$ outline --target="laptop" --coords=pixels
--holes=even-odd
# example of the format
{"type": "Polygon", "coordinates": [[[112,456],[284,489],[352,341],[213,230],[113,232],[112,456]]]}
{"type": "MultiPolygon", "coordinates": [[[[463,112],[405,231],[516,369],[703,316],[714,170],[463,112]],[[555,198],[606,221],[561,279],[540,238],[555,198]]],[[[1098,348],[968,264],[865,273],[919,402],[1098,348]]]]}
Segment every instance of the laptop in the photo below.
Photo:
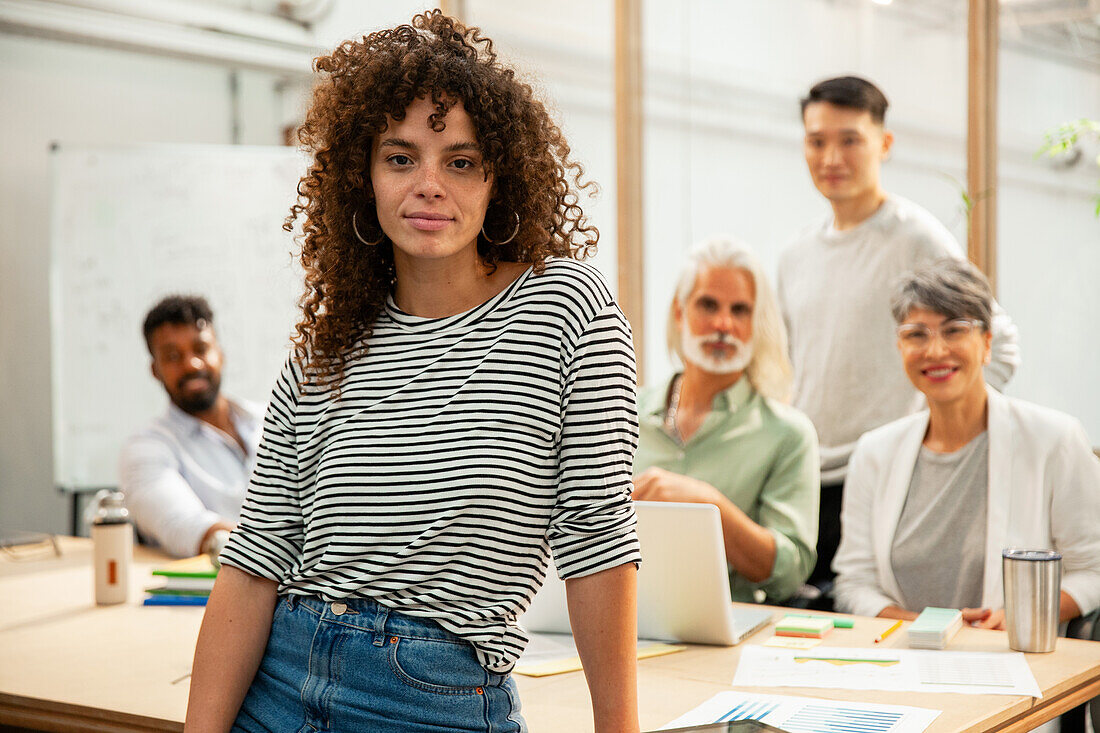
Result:
{"type": "MultiPolygon", "coordinates": [[[[640,639],[732,646],[771,621],[772,613],[767,609],[731,605],[729,580],[718,507],[707,504],[636,501],[637,529],[643,560],[638,575],[638,635],[640,639]]],[[[518,621],[529,632],[570,634],[564,581],[559,579],[551,565],[545,583],[535,597],[530,608],[518,621]]]]}

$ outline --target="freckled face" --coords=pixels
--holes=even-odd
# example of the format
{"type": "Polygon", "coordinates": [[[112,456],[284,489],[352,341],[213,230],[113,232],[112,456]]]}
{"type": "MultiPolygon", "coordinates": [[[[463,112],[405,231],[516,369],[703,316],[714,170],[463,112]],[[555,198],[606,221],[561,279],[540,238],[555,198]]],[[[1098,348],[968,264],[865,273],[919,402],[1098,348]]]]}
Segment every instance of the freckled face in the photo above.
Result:
{"type": "Polygon", "coordinates": [[[372,145],[370,173],[379,221],[383,230],[394,245],[394,256],[399,265],[451,258],[476,257],[476,243],[492,194],[494,177],[486,175],[472,120],[461,103],[455,103],[444,118],[445,128],[438,132],[431,128],[428,117],[436,111],[430,99],[421,97],[408,107],[403,120],[390,119],[387,129],[376,137],[372,145]]]}

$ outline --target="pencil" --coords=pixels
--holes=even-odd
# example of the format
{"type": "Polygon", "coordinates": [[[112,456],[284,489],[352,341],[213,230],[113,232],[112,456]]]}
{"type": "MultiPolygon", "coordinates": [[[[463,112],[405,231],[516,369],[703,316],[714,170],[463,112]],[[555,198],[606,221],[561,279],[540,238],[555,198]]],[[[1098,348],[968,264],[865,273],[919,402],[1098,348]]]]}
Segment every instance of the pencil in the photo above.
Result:
{"type": "Polygon", "coordinates": [[[876,644],[881,642],[899,628],[903,622],[902,620],[898,620],[891,626],[874,640],[875,645],[876,644]]]}

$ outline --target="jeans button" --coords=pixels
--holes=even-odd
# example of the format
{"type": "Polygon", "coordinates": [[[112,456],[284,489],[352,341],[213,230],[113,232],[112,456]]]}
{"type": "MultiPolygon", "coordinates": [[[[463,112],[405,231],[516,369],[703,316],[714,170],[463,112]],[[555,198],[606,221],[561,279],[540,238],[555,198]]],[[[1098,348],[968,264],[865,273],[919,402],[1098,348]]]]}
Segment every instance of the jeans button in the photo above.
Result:
{"type": "Polygon", "coordinates": [[[347,604],[340,602],[336,602],[331,604],[331,609],[332,613],[336,616],[340,616],[347,611],[347,604]]]}

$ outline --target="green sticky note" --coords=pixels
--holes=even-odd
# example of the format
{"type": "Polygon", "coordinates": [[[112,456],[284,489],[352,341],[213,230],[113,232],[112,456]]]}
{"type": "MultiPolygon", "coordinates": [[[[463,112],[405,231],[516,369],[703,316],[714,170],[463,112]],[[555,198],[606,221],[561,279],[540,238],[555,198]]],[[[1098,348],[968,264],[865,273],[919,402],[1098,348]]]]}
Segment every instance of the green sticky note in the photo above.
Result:
{"type": "Polygon", "coordinates": [[[832,620],[834,628],[844,628],[846,629],[854,627],[854,621],[850,619],[835,617],[818,616],[809,614],[788,614],[788,616],[794,616],[802,618],[827,618],[832,620]]]}

